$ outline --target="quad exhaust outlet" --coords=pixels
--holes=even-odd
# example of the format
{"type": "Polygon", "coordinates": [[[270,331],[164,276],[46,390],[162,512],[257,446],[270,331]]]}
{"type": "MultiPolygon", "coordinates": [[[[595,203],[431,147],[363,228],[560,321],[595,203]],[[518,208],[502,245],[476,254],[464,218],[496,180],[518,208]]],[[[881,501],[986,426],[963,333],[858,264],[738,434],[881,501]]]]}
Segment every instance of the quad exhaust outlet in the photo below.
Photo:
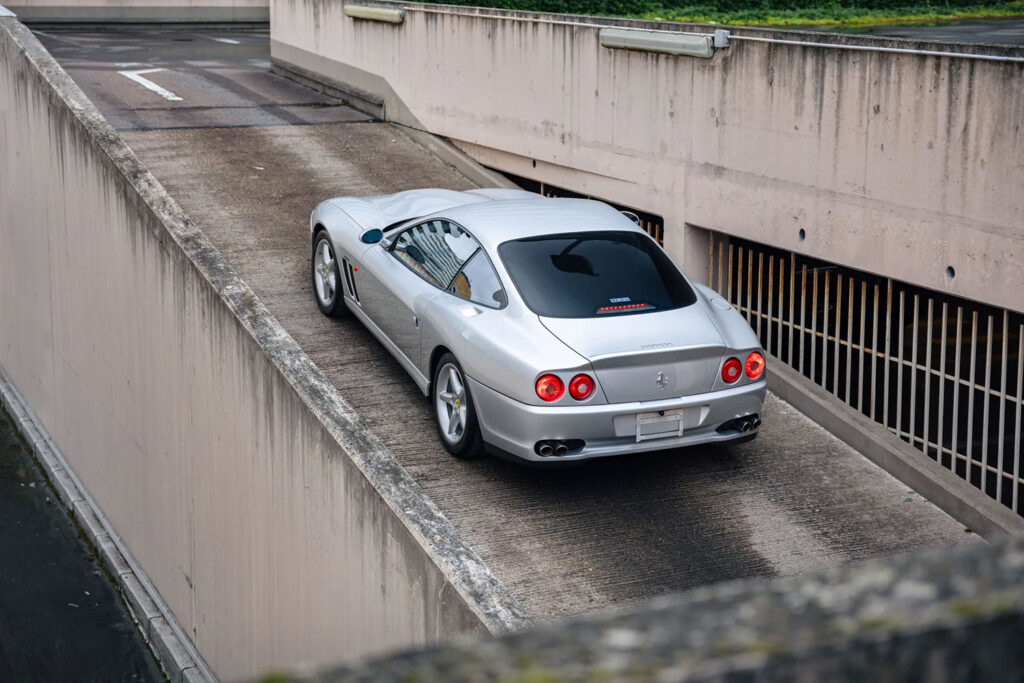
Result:
{"type": "Polygon", "coordinates": [[[742,433],[748,433],[756,430],[761,426],[762,422],[760,418],[757,414],[750,415],[736,418],[721,425],[717,431],[722,432],[738,431],[742,433]]]}
{"type": "Polygon", "coordinates": [[[562,457],[576,453],[583,449],[585,442],[579,439],[571,439],[565,440],[551,439],[537,442],[535,446],[535,452],[543,457],[562,457]]]}

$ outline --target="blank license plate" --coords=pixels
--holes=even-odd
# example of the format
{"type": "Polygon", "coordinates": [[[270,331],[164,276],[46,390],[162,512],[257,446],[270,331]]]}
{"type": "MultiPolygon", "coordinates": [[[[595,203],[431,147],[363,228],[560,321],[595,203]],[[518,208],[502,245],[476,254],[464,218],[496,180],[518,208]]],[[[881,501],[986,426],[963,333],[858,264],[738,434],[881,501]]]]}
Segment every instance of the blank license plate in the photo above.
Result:
{"type": "Polygon", "coordinates": [[[636,442],[655,439],[683,436],[684,427],[684,409],[675,409],[662,411],[642,413],[636,414],[636,442]]]}

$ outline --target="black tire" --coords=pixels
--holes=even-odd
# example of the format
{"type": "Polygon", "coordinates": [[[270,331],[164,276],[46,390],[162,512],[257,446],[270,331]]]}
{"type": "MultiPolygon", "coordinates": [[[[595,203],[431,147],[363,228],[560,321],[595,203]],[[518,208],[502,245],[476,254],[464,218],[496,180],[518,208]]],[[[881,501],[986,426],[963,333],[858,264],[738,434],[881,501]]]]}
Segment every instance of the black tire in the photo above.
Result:
{"type": "Polygon", "coordinates": [[[350,313],[344,300],[343,281],[337,254],[326,231],[321,231],[315,238],[311,256],[311,271],[314,294],[314,298],[320,310],[324,315],[337,318],[346,316],[350,313]],[[333,287],[329,293],[325,288],[330,284],[330,276],[333,276],[333,287]],[[325,250],[330,256],[329,263],[324,260],[325,250]],[[323,270],[325,262],[327,271],[323,270]]]}
{"type": "Polygon", "coordinates": [[[431,408],[440,441],[446,450],[455,457],[462,459],[476,458],[483,454],[484,446],[471,394],[461,367],[453,354],[445,353],[439,360],[435,368],[431,392],[431,408]],[[450,401],[442,397],[443,393],[453,394],[451,383],[451,372],[453,368],[463,388],[462,394],[453,397],[450,401]],[[450,432],[446,428],[451,426],[453,417],[461,424],[450,432]],[[443,410],[447,416],[447,424],[443,424],[446,418],[442,414],[443,410]],[[464,407],[464,417],[460,409],[464,407]]]}

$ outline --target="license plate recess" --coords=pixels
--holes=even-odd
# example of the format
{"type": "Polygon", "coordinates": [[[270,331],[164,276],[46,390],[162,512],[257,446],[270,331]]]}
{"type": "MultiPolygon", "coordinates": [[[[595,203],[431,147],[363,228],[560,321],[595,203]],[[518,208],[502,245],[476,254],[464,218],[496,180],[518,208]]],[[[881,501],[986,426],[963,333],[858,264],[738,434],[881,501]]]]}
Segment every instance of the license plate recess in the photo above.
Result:
{"type": "Polygon", "coordinates": [[[640,413],[636,414],[636,430],[635,434],[637,443],[649,440],[683,436],[684,430],[684,408],[668,410],[640,413]]]}

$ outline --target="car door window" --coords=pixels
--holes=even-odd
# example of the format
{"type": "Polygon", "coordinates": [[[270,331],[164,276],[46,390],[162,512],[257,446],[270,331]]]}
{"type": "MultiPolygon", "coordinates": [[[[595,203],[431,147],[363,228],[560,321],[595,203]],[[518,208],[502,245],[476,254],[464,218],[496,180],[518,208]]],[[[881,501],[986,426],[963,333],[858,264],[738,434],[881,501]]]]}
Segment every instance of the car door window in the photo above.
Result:
{"type": "Polygon", "coordinates": [[[457,225],[444,220],[435,220],[420,224],[402,232],[394,242],[393,254],[412,270],[432,284],[441,288],[447,288],[461,268],[480,247],[467,232],[457,225]]]}
{"type": "Polygon", "coordinates": [[[500,308],[506,304],[507,298],[496,273],[491,263],[482,250],[478,250],[465,264],[460,272],[456,275],[449,288],[449,292],[469,301],[493,308],[500,308]]]}

